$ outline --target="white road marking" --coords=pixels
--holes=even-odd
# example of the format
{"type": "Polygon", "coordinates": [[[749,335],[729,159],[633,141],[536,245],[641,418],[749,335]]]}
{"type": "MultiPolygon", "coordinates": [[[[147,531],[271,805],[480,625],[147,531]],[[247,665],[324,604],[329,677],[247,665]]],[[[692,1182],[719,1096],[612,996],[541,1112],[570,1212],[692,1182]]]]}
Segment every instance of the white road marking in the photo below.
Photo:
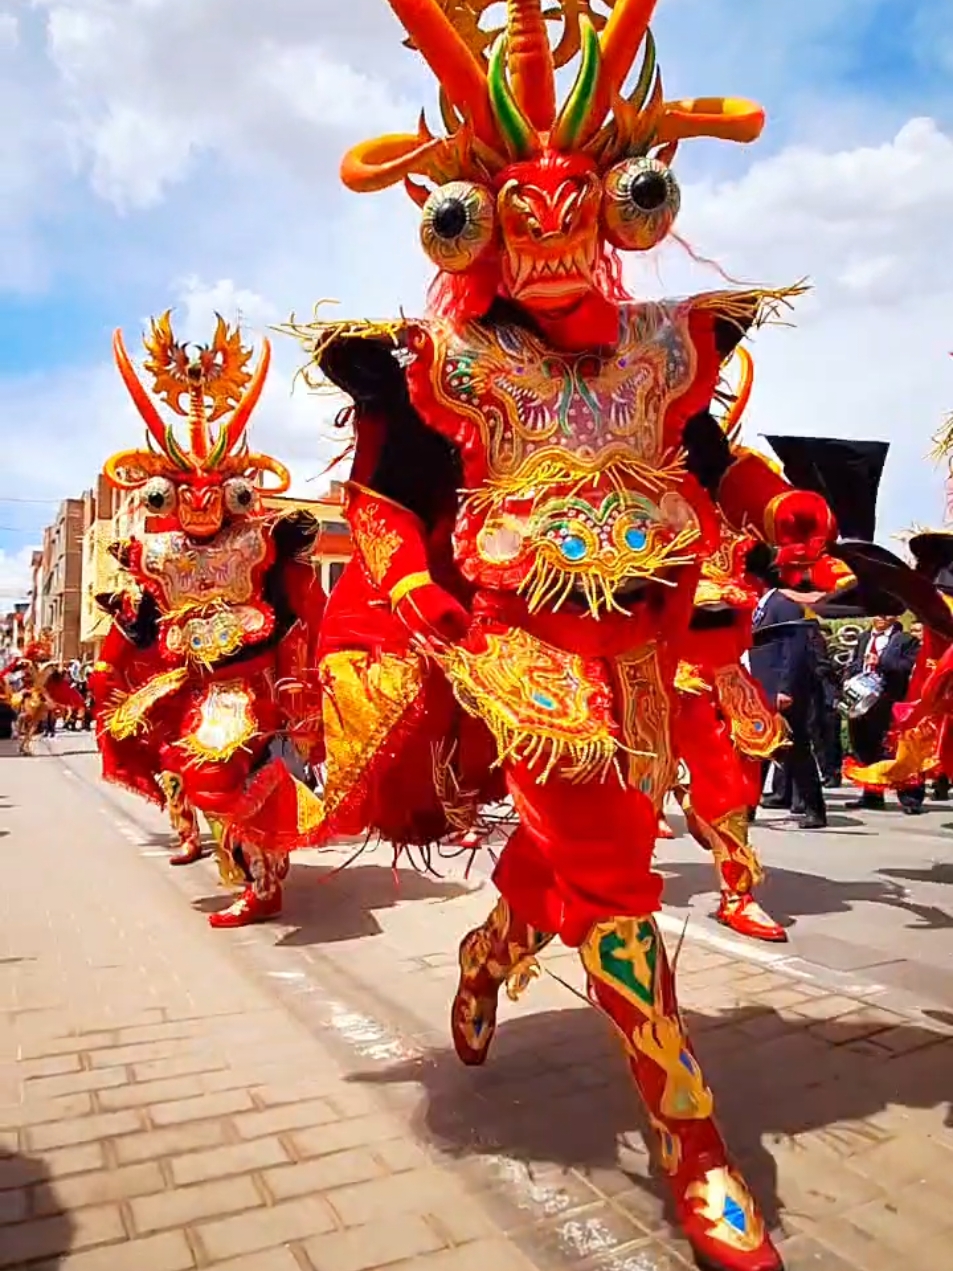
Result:
{"type": "MultiPolygon", "coordinates": [[[[838,990],[849,996],[875,996],[887,992],[887,987],[876,982],[862,979],[845,982],[840,978],[843,974],[833,969],[810,963],[796,955],[774,952],[750,940],[735,938],[712,931],[702,924],[689,921],[686,938],[738,959],[757,964],[801,980],[818,983],[837,979],[838,990]]],[[[660,912],[657,916],[658,925],[663,931],[680,937],[685,927],[685,919],[660,912]]]]}

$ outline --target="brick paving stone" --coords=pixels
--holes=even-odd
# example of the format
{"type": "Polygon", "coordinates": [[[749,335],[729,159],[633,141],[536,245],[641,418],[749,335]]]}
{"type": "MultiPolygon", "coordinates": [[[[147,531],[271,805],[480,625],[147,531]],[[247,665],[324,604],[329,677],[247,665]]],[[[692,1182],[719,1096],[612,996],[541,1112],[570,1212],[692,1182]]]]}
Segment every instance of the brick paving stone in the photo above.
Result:
{"type": "Polygon", "coordinates": [[[130,1110],[118,1111],[44,1124],[29,1128],[25,1133],[28,1147],[36,1153],[51,1148],[64,1147],[134,1133],[145,1126],[140,1112],[130,1110]]]}
{"type": "Polygon", "coordinates": [[[76,1071],[67,1074],[33,1079],[29,1084],[28,1094],[31,1099],[49,1099],[81,1092],[105,1090],[109,1088],[124,1085],[128,1079],[124,1071],[115,1069],[106,1071],[76,1071]]]}
{"type": "Polygon", "coordinates": [[[112,1146],[119,1163],[132,1163],[164,1157],[177,1156],[184,1153],[220,1146],[227,1141],[227,1125],[225,1121],[210,1120],[203,1122],[194,1122],[159,1130],[145,1131],[115,1139],[112,1146]]]}
{"type": "Polygon", "coordinates": [[[302,1265],[290,1249],[282,1248],[258,1252],[248,1256],[216,1263],[214,1271],[301,1271],[302,1265]]]}
{"type": "MultiPolygon", "coordinates": [[[[403,1215],[389,1219],[386,1226],[373,1225],[356,1227],[344,1232],[333,1232],[304,1242],[305,1252],[316,1271],[366,1271],[421,1257],[446,1247],[446,1242],[433,1227],[421,1218],[413,1215],[403,1215]]],[[[491,1264],[487,1264],[483,1271],[495,1271],[491,1264]]]]}
{"type": "MultiPolygon", "coordinates": [[[[3,944],[35,960],[35,974],[0,975],[0,1006],[12,1009],[0,1042],[0,1145],[23,1156],[0,1160],[0,1250],[9,1233],[28,1271],[73,1271],[374,1271],[636,1271],[687,1271],[688,1247],[670,1232],[639,1134],[636,1102],[606,1028],[549,976],[517,1004],[505,1002],[495,1054],[485,1073],[466,1072],[449,1056],[445,1013],[455,977],[455,942],[490,906],[485,890],[392,902],[377,911],[381,934],[326,941],[312,957],[306,945],[324,939],[320,906],[354,903],[345,883],[334,902],[296,869],[292,921],[233,935],[212,932],[187,903],[213,891],[206,866],[176,873],[144,859],[97,814],[94,794],[67,788],[58,765],[23,765],[25,789],[11,824],[32,846],[0,897],[3,944]],[[381,1014],[394,1036],[350,1059],[343,1031],[327,1027],[331,999],[337,1012],[381,1014]],[[312,992],[291,998],[280,972],[294,968],[312,992]],[[426,1056],[418,1066],[398,1057],[405,1039],[426,1056]],[[300,940],[284,940],[307,912],[309,890],[320,915],[303,917],[300,940]],[[61,825],[67,821],[76,842],[63,854],[61,825]]],[[[735,1145],[769,1214],[781,1213],[789,1271],[880,1271],[893,1245],[893,1271],[935,1271],[915,1258],[928,1248],[942,1256],[953,1210],[952,1144],[938,1062],[950,1066],[950,1037],[864,1002],[688,942],[680,966],[685,1004],[735,1145]]],[[[544,963],[578,989],[583,980],[576,953],[564,950],[544,963]]]]}
{"type": "Polygon", "coordinates": [[[779,1249],[784,1261],[785,1271],[861,1271],[855,1263],[847,1261],[828,1248],[807,1237],[798,1235],[780,1243],[779,1249]]]}
{"type": "Polygon", "coordinates": [[[171,1159],[169,1165],[173,1182],[178,1186],[207,1181],[232,1175],[288,1164],[290,1159],[282,1143],[276,1138],[264,1138],[242,1143],[196,1152],[171,1159]]]}
{"type": "Polygon", "coordinates": [[[29,1192],[24,1188],[0,1192],[0,1225],[19,1222],[26,1218],[29,1211],[29,1192]]]}
{"type": "Polygon", "coordinates": [[[188,1122],[209,1120],[252,1109],[254,1105],[247,1089],[238,1088],[212,1095],[203,1095],[151,1106],[150,1111],[151,1120],[157,1127],[178,1126],[188,1122]]]}
{"type": "Polygon", "coordinates": [[[179,1187],[130,1200],[130,1206],[135,1230],[140,1234],[189,1225],[199,1220],[254,1209],[263,1203],[252,1179],[246,1176],[238,1176],[186,1187],[179,1187]]]}
{"type": "Polygon", "coordinates": [[[457,1248],[438,1252],[391,1264],[394,1271],[491,1271],[531,1271],[533,1264],[510,1243],[499,1239],[477,1241],[457,1248]]]}
{"type": "Polygon", "coordinates": [[[387,1173],[386,1167],[365,1148],[359,1148],[282,1166],[264,1171],[263,1179],[270,1194],[277,1200],[281,1200],[363,1182],[381,1177],[387,1173]]]}
{"type": "Polygon", "coordinates": [[[72,1119],[83,1116],[93,1111],[93,1101],[90,1093],[80,1093],[44,1099],[4,1106],[0,1107],[0,1128],[24,1127],[64,1119],[72,1119]]]}
{"type": "Polygon", "coordinates": [[[154,1236],[69,1255],[53,1263],[42,1264],[35,1271],[190,1271],[196,1264],[189,1244],[183,1232],[166,1232],[154,1236]]]}
{"type": "Polygon", "coordinates": [[[126,1235],[119,1209],[115,1206],[102,1206],[78,1210],[67,1217],[58,1215],[15,1224],[4,1228],[0,1242],[0,1268],[22,1267],[25,1263],[66,1253],[79,1248],[122,1240],[126,1235]]]}
{"type": "Polygon", "coordinates": [[[68,1211],[85,1206],[117,1202],[139,1196],[163,1191],[165,1183],[160,1167],[154,1161],[110,1170],[100,1170],[78,1174],[58,1180],[53,1188],[43,1185],[33,1188],[33,1212],[37,1215],[68,1211]]]}
{"type": "Polygon", "coordinates": [[[310,1101],[276,1107],[263,1111],[250,1112],[233,1118],[233,1124],[241,1137],[249,1139],[317,1126],[323,1126],[338,1119],[333,1108],[325,1100],[310,1100],[310,1101]]]}
{"type": "Polygon", "coordinates": [[[328,1192],[326,1196],[345,1227],[387,1220],[392,1216],[409,1212],[438,1213],[447,1206],[467,1204],[467,1190],[450,1173],[432,1169],[416,1170],[339,1188],[328,1192]]]}
{"type": "Polygon", "coordinates": [[[370,1145],[401,1138],[405,1132],[398,1121],[390,1115],[378,1113],[368,1117],[355,1118],[290,1133],[288,1137],[297,1154],[302,1157],[319,1156],[363,1145],[370,1145]]]}
{"type": "Polygon", "coordinates": [[[249,1254],[330,1231],[335,1227],[335,1214],[322,1198],[308,1196],[271,1207],[197,1226],[195,1232],[212,1261],[249,1254]]]}

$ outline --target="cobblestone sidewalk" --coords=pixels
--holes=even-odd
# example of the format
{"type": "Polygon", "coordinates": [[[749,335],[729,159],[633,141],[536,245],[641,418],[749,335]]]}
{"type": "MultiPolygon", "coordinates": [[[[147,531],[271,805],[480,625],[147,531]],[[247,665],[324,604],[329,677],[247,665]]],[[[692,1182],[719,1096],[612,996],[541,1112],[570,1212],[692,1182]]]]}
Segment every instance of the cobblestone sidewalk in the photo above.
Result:
{"type": "MultiPolygon", "coordinates": [[[[190,907],[218,903],[207,866],[170,872],[147,835],[120,837],[111,808],[51,759],[0,761],[0,846],[8,861],[0,903],[0,1266],[89,1271],[181,1271],[207,1265],[241,1271],[410,1271],[685,1271],[688,1250],[670,1231],[642,1141],[634,1099],[601,1021],[570,992],[580,984],[572,955],[549,956],[546,975],[505,1015],[491,1064],[479,1073],[464,1071],[448,1055],[445,1022],[458,937],[489,905],[486,890],[405,879],[396,905],[388,870],[363,862],[329,883],[314,857],[294,870],[286,923],[239,933],[212,933],[190,907]]],[[[678,967],[687,1017],[716,1093],[728,1136],[781,1235],[789,1271],[935,1271],[949,1263],[953,1226],[953,1132],[947,1123],[953,1087],[953,1038],[944,1030],[687,943],[678,967]]]]}

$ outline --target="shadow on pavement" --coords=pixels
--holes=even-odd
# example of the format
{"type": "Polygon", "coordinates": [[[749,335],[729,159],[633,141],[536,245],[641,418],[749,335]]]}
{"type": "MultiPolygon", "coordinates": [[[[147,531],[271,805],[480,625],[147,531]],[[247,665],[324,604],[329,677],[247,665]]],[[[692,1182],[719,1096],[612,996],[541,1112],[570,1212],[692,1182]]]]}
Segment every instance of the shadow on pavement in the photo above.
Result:
{"type": "MultiPolygon", "coordinates": [[[[344,868],[294,865],[284,889],[284,907],[280,921],[296,928],[276,941],[277,947],[304,947],[329,944],[380,934],[382,930],[371,911],[391,908],[399,902],[452,899],[468,894],[471,888],[457,882],[444,881],[410,869],[393,869],[388,865],[351,865],[344,868]]],[[[227,892],[193,901],[195,910],[208,913],[225,908],[235,898],[227,892]]]]}
{"type": "Polygon", "coordinates": [[[953,862],[934,862],[931,867],[919,869],[913,868],[880,868],[879,873],[889,877],[912,881],[945,885],[953,885],[953,862]]]}
{"type": "Polygon", "coordinates": [[[0,1257],[4,1266],[19,1267],[41,1259],[44,1270],[58,1267],[72,1250],[76,1227],[75,1221],[60,1202],[49,1172],[42,1158],[26,1156],[0,1151],[0,1211],[4,1225],[0,1237],[0,1257]]]}
{"type": "MultiPolygon", "coordinates": [[[[915,921],[905,924],[909,930],[953,930],[953,914],[937,906],[921,904],[909,899],[905,887],[894,881],[858,880],[841,881],[818,875],[771,866],[757,894],[765,909],[784,927],[795,926],[798,918],[818,915],[848,913],[856,904],[863,902],[882,905],[908,913],[915,921]]],[[[713,866],[703,858],[696,862],[659,862],[659,870],[665,877],[664,903],[676,907],[687,907],[696,896],[714,892],[716,884],[713,866]]],[[[910,876],[899,871],[885,869],[878,872],[905,878],[910,876]]]]}
{"type": "MultiPolygon", "coordinates": [[[[419,1083],[426,1096],[417,1115],[417,1130],[453,1159],[503,1155],[539,1170],[570,1169],[590,1178],[621,1169],[634,1193],[624,1204],[642,1222],[657,1221],[657,1197],[668,1203],[664,1182],[656,1176],[644,1144],[629,1138],[646,1130],[640,1102],[626,1075],[619,1048],[593,1010],[569,1009],[502,1021],[485,1069],[463,1068],[450,1048],[376,1072],[353,1074],[355,1083],[419,1083]]],[[[787,1019],[772,1009],[752,1007],[731,1010],[717,1016],[689,1011],[684,1016],[716,1098],[716,1112],[731,1151],[745,1173],[772,1227],[779,1226],[783,1205],[778,1193],[777,1164],[768,1147],[814,1131],[829,1151],[847,1157],[849,1149],[867,1150],[890,1136],[865,1120],[893,1105],[923,1109],[946,1105],[946,1125],[953,1127],[949,1103],[953,1089],[949,1035],[913,1025],[892,1029],[892,1043],[905,1054],[893,1060],[858,1041],[858,1027],[831,1021],[809,1029],[803,1020],[787,1019]]]]}

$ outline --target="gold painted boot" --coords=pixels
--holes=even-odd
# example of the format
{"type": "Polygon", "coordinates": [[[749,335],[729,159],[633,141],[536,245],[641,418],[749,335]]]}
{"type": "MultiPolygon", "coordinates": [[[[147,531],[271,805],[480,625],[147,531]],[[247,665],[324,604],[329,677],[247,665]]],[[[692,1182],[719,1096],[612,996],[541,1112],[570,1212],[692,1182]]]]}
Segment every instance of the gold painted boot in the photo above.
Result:
{"type": "Polygon", "coordinates": [[[451,1010],[451,1032],[456,1053],[464,1064],[475,1067],[484,1063],[495,1032],[499,992],[505,983],[510,1000],[516,1000],[539,972],[536,954],[553,939],[552,935],[540,932],[514,915],[506,901],[501,896],[488,919],[464,938],[459,949],[460,979],[451,1010]]]}
{"type": "Polygon", "coordinates": [[[783,1271],[783,1265],[743,1178],[731,1162],[713,1116],[713,1099],[680,1018],[674,981],[660,933],[652,916],[641,918],[619,918],[596,924],[580,949],[592,999],[610,1019],[623,1043],[632,1076],[644,1101],[658,1139],[660,1163],[670,1183],[680,1224],[700,1264],[710,1271],[783,1271]]]}

